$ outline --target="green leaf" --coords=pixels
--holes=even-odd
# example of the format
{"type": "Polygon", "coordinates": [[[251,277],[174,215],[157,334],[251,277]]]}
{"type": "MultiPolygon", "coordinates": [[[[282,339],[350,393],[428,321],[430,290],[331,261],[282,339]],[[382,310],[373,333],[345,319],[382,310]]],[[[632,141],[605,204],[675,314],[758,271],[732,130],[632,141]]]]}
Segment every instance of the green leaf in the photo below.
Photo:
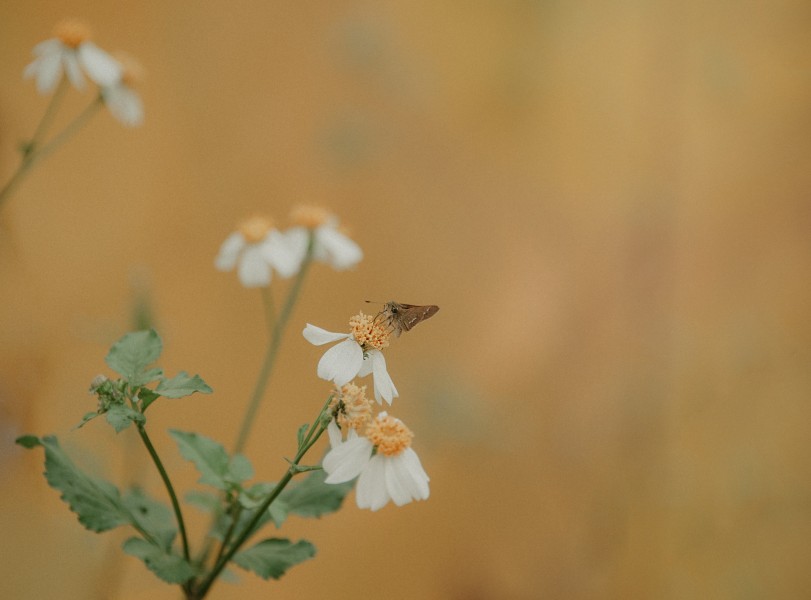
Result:
{"type": "Polygon", "coordinates": [[[141,424],[145,423],[145,417],[139,412],[123,404],[115,404],[110,407],[106,414],[106,419],[109,424],[114,427],[117,434],[125,429],[133,422],[141,424]]]}
{"type": "Polygon", "coordinates": [[[169,398],[179,398],[191,395],[196,392],[207,393],[211,393],[212,389],[207,385],[199,375],[189,376],[185,371],[181,371],[178,375],[171,379],[163,379],[157,386],[155,391],[162,396],[169,398]]]}
{"type": "Polygon", "coordinates": [[[181,584],[192,578],[195,574],[194,568],[181,556],[168,552],[161,548],[142,539],[133,537],[124,542],[123,549],[126,553],[143,560],[147,567],[151,571],[164,581],[171,584],[181,584]]]}
{"type": "Polygon", "coordinates": [[[223,446],[207,437],[194,433],[183,432],[176,430],[169,431],[178,444],[182,456],[194,463],[201,475],[199,482],[212,486],[218,489],[225,490],[228,486],[225,478],[229,468],[229,458],[223,446]]]}
{"type": "Polygon", "coordinates": [[[139,386],[159,378],[161,374],[160,369],[152,369],[145,372],[146,367],[157,360],[162,350],[162,341],[154,329],[130,333],[124,336],[112,346],[106,358],[107,364],[115,371],[127,379],[132,386],[139,386]]]}
{"type": "Polygon", "coordinates": [[[303,446],[305,438],[310,426],[309,424],[304,424],[298,429],[297,434],[297,441],[299,450],[303,446]]]}
{"type": "Polygon", "coordinates": [[[77,429],[83,427],[87,423],[102,414],[97,411],[92,411],[94,412],[89,412],[85,414],[82,418],[81,422],[76,425],[73,429],[77,429]]]}
{"type": "Polygon", "coordinates": [[[141,489],[136,487],[129,490],[122,498],[123,503],[128,509],[141,529],[149,534],[162,545],[165,550],[169,550],[177,532],[174,521],[174,515],[168,506],[149,497],[141,489]]]}
{"type": "Polygon", "coordinates": [[[42,442],[38,436],[28,434],[16,438],[15,443],[28,449],[31,449],[38,446],[42,445],[42,442]]]}
{"type": "Polygon", "coordinates": [[[230,483],[239,484],[254,477],[254,470],[248,458],[241,454],[236,454],[230,459],[225,476],[225,480],[230,483]]]}
{"type": "Polygon", "coordinates": [[[352,489],[354,482],[348,482],[340,484],[328,484],[324,482],[327,474],[322,470],[313,472],[294,486],[290,486],[283,491],[279,498],[286,504],[290,513],[305,517],[318,517],[338,510],[348,492],[352,489]]]}
{"type": "Polygon", "coordinates": [[[206,512],[215,512],[219,506],[220,502],[219,497],[211,493],[196,490],[192,490],[183,495],[186,502],[206,512]]]}
{"type": "MultiPolygon", "coordinates": [[[[276,485],[272,483],[257,483],[240,493],[238,500],[242,506],[250,511],[252,511],[261,505],[276,485]]],[[[257,525],[257,530],[266,523],[270,518],[274,523],[278,529],[287,518],[288,510],[286,503],[279,497],[277,497],[257,525]]],[[[250,512],[251,516],[256,513],[250,512]]]]}
{"type": "Polygon", "coordinates": [[[141,408],[144,412],[149,405],[160,397],[160,395],[153,391],[147,388],[143,387],[138,391],[138,397],[141,401],[141,408]]]}
{"type": "Polygon", "coordinates": [[[45,476],[50,486],[62,493],[61,497],[77,515],[80,523],[91,531],[102,532],[124,524],[132,523],[134,519],[122,501],[119,490],[109,482],[86,474],[77,467],[59,445],[57,439],[52,436],[47,436],[40,440],[45,449],[45,476]]]}
{"type": "Polygon", "coordinates": [[[272,538],[263,541],[250,548],[235,555],[233,561],[242,568],[252,571],[264,579],[272,578],[278,579],[291,567],[313,557],[317,551],[310,542],[303,540],[293,543],[289,539],[272,538]]]}

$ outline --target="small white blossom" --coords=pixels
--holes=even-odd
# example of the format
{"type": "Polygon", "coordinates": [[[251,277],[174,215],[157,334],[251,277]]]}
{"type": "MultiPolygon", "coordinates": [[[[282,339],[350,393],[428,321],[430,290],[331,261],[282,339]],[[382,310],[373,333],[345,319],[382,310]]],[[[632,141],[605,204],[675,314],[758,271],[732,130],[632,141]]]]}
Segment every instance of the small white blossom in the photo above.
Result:
{"type": "Polygon", "coordinates": [[[391,500],[399,507],[414,500],[423,500],[429,497],[429,477],[425,472],[417,455],[410,446],[414,434],[399,420],[381,412],[367,428],[365,435],[359,436],[353,428],[349,430],[345,442],[337,425],[332,421],[328,427],[331,449],[323,459],[322,466],[328,475],[324,482],[331,484],[339,484],[359,477],[356,490],[356,502],[359,508],[368,508],[374,511],[379,510],[391,500]]]}
{"type": "Polygon", "coordinates": [[[141,80],[143,69],[135,60],[127,56],[116,54],[122,66],[122,76],[112,85],[102,87],[101,92],[105,104],[114,118],[126,126],[138,126],[143,123],[144,113],[143,104],[139,94],[135,89],[135,85],[141,80]]]}
{"type": "Polygon", "coordinates": [[[285,234],[293,252],[300,264],[305,260],[311,232],[313,236],[313,243],[312,256],[314,260],[328,264],[337,270],[344,270],[354,267],[363,257],[363,252],[355,242],[339,230],[337,217],[320,208],[312,207],[300,207],[291,215],[295,225],[287,230],[285,234]]]}
{"type": "Polygon", "coordinates": [[[272,226],[272,222],[262,217],[255,217],[243,223],[239,230],[229,235],[223,243],[215,260],[216,268],[223,271],[230,271],[236,267],[240,281],[246,287],[266,287],[271,283],[273,268],[283,277],[290,277],[296,273],[297,266],[282,234],[272,226]]]}
{"type": "Polygon", "coordinates": [[[122,67],[117,61],[90,41],[90,30],[79,21],[69,20],[61,23],[55,28],[54,37],[40,43],[34,48],[35,60],[24,69],[24,78],[35,78],[38,91],[43,94],[50,93],[60,81],[64,72],[73,86],[80,90],[84,89],[84,79],[85,75],[98,85],[104,87],[113,85],[121,79],[122,67]]]}
{"type": "Polygon", "coordinates": [[[388,345],[389,332],[383,325],[375,321],[373,317],[361,313],[350,319],[351,333],[334,333],[308,323],[303,331],[303,335],[311,344],[320,345],[339,341],[341,342],[326,351],[318,363],[317,373],[320,378],[333,382],[339,387],[344,385],[356,377],[372,374],[375,399],[381,404],[383,399],[390,404],[398,392],[386,368],[386,362],[381,349],[388,345]]]}

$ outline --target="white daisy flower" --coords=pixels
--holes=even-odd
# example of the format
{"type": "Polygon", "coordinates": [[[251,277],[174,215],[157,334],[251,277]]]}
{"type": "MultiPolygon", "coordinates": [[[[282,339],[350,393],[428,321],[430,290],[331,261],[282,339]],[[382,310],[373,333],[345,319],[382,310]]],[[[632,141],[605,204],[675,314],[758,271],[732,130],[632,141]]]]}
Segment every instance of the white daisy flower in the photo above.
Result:
{"type": "Polygon", "coordinates": [[[320,378],[333,382],[338,386],[342,386],[358,376],[362,377],[372,373],[375,398],[381,404],[383,398],[389,405],[398,393],[387,371],[385,359],[381,350],[388,346],[390,333],[385,324],[361,312],[350,319],[350,333],[333,333],[308,323],[303,331],[303,336],[312,344],[319,345],[340,341],[342,342],[327,350],[318,363],[317,373],[320,378]]]}
{"type": "Polygon", "coordinates": [[[311,231],[314,237],[312,255],[314,260],[328,264],[337,270],[345,270],[353,267],[363,258],[363,252],[357,244],[338,229],[338,218],[321,208],[305,206],[300,207],[293,211],[291,218],[295,225],[287,230],[285,234],[300,264],[305,260],[311,231]]]}
{"type": "Polygon", "coordinates": [[[143,123],[144,113],[143,104],[139,95],[135,90],[135,86],[143,79],[143,69],[140,64],[131,57],[117,52],[116,57],[122,66],[122,75],[114,84],[100,88],[102,97],[113,117],[126,126],[138,126],[143,123]]]}
{"type": "Polygon", "coordinates": [[[227,237],[223,243],[215,260],[216,268],[223,271],[230,271],[236,267],[240,281],[246,287],[264,287],[270,285],[273,268],[283,277],[290,277],[296,273],[297,267],[294,257],[290,251],[283,235],[273,227],[272,221],[263,217],[254,217],[244,222],[238,230],[227,237]]]}
{"type": "Polygon", "coordinates": [[[381,412],[367,427],[363,436],[358,435],[354,429],[349,429],[346,441],[342,439],[340,430],[333,420],[328,427],[331,448],[322,461],[323,469],[328,475],[324,482],[331,484],[339,484],[359,477],[356,489],[356,502],[359,508],[368,508],[375,512],[392,500],[398,507],[415,500],[423,500],[429,497],[429,479],[411,445],[413,434],[400,420],[381,412]]]}
{"type": "Polygon", "coordinates": [[[35,77],[37,89],[41,94],[51,93],[60,80],[64,72],[73,86],[80,90],[84,89],[84,75],[100,86],[111,86],[121,79],[122,67],[118,62],[90,41],[90,29],[78,20],[66,20],[57,25],[54,31],[54,37],[38,44],[33,51],[37,58],[24,69],[24,78],[35,77]]]}

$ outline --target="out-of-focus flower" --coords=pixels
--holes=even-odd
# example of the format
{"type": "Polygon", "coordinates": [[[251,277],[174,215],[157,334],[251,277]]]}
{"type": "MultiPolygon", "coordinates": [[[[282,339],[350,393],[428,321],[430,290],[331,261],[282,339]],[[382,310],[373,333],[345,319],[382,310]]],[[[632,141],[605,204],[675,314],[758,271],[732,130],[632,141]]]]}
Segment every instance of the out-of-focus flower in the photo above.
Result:
{"type": "Polygon", "coordinates": [[[229,235],[223,243],[215,260],[216,268],[223,271],[230,271],[236,267],[240,281],[246,287],[264,287],[270,285],[273,268],[283,277],[290,277],[297,272],[298,267],[283,235],[273,227],[272,221],[264,217],[258,216],[249,219],[243,223],[237,231],[229,235]]]}
{"type": "Polygon", "coordinates": [[[54,37],[40,43],[34,47],[35,60],[24,69],[24,78],[35,77],[38,92],[43,94],[50,93],[56,87],[64,72],[72,85],[78,89],[84,89],[84,75],[102,87],[113,85],[121,79],[122,67],[117,61],[90,41],[90,29],[79,20],[70,19],[59,23],[54,30],[54,37]]]}
{"type": "Polygon", "coordinates": [[[429,479],[411,445],[413,434],[400,420],[381,412],[367,427],[364,435],[358,435],[354,429],[349,429],[346,441],[342,439],[341,431],[333,421],[328,426],[331,449],[323,459],[322,466],[327,474],[326,483],[337,484],[349,481],[359,476],[356,491],[356,501],[359,508],[368,508],[374,511],[379,510],[391,500],[399,507],[414,500],[423,500],[429,497],[429,479]]]}
{"type": "Polygon", "coordinates": [[[136,85],[143,80],[143,67],[133,58],[123,53],[116,53],[116,58],[122,66],[121,78],[111,85],[102,87],[101,92],[105,104],[116,119],[126,126],[138,126],[143,123],[144,113],[143,104],[139,94],[135,90],[136,85]]]}
{"type": "Polygon", "coordinates": [[[358,376],[362,377],[372,372],[375,398],[380,403],[383,398],[389,405],[398,393],[387,371],[385,359],[380,350],[388,346],[390,333],[383,323],[361,312],[350,319],[350,333],[333,333],[308,323],[303,331],[305,339],[316,346],[338,341],[342,341],[325,352],[318,364],[317,373],[320,378],[334,382],[336,386],[342,386],[358,376]]]}
{"type": "Polygon", "coordinates": [[[303,262],[306,256],[311,231],[313,236],[313,242],[312,255],[314,260],[328,264],[337,270],[344,270],[355,266],[363,258],[363,252],[355,242],[339,230],[337,217],[325,210],[317,207],[303,206],[294,210],[291,215],[291,219],[294,225],[285,232],[291,248],[299,263],[303,262]]]}

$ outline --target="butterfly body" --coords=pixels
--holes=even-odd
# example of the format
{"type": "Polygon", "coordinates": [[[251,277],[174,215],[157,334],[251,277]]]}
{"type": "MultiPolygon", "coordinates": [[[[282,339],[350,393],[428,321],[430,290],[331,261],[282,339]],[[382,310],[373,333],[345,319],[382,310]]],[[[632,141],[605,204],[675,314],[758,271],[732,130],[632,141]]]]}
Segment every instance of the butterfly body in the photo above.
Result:
{"type": "Polygon", "coordinates": [[[433,316],[440,308],[434,305],[414,305],[399,303],[394,301],[390,301],[385,304],[380,316],[385,319],[395,334],[399,337],[403,331],[409,331],[417,324],[433,316]]]}

